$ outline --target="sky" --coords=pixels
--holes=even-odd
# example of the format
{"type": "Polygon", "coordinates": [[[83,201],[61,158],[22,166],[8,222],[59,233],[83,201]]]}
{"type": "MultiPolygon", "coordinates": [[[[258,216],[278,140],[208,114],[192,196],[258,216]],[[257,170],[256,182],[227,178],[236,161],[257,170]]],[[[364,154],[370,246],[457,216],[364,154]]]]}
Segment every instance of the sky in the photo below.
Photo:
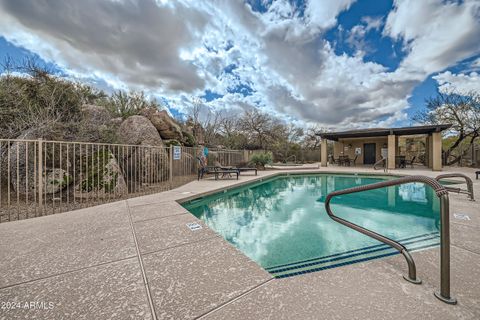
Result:
{"type": "Polygon", "coordinates": [[[480,90],[480,0],[399,0],[395,1],[315,0],[296,1],[242,0],[66,0],[60,1],[38,0],[0,0],[0,58],[8,55],[16,60],[32,55],[65,77],[89,83],[104,90],[143,90],[148,96],[161,102],[175,115],[186,115],[193,104],[202,103],[208,110],[234,115],[245,110],[257,109],[299,126],[315,125],[329,129],[363,128],[413,125],[412,116],[425,107],[425,100],[440,92],[480,90]]]}

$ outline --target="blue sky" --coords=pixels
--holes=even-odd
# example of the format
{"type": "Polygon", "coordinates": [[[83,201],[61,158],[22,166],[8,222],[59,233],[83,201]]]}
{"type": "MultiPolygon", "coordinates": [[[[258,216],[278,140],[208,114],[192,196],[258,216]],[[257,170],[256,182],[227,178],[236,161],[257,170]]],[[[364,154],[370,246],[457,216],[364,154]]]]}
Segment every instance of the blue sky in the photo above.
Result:
{"type": "Polygon", "coordinates": [[[82,1],[66,0],[56,4],[23,0],[0,0],[0,56],[9,55],[16,59],[33,55],[67,77],[90,83],[105,90],[143,90],[148,95],[163,102],[175,114],[187,114],[194,103],[203,103],[206,112],[222,112],[229,115],[255,108],[301,126],[336,128],[412,125],[411,116],[424,107],[426,98],[433,96],[440,90],[480,91],[480,1],[408,0],[389,1],[319,0],[304,1],[232,0],[201,1],[185,0],[155,0],[132,1],[88,0],[82,1]]]}

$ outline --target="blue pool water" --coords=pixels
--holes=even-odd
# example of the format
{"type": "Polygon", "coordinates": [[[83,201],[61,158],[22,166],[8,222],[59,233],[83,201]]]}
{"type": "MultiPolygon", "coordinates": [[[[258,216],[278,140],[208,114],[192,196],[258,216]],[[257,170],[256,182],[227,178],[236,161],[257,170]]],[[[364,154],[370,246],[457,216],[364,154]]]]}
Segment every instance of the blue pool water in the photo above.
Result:
{"type": "MultiPolygon", "coordinates": [[[[378,177],[354,175],[315,174],[317,175],[293,175],[274,178],[185,203],[184,207],[235,246],[246,255],[277,277],[286,277],[303,273],[311,272],[395,254],[398,253],[384,244],[338,223],[329,218],[325,210],[324,203],[325,196],[332,191],[382,181],[392,177],[378,177]]],[[[338,216],[399,241],[412,251],[437,246],[439,242],[439,202],[430,187],[419,182],[336,197],[332,199],[332,210],[338,216]]]]}

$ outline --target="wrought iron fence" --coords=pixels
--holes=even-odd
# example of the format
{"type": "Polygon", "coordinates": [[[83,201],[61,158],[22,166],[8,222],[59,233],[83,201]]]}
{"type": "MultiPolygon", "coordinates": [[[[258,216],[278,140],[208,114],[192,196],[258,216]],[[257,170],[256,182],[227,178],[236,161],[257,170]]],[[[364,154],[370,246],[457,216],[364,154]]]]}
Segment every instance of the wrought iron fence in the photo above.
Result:
{"type": "MultiPolygon", "coordinates": [[[[165,191],[196,179],[197,165],[196,155],[199,149],[187,147],[162,147],[114,144],[33,140],[0,139],[0,222],[24,219],[87,207],[121,199],[165,191]]],[[[218,153],[229,166],[239,161],[243,151],[232,151],[226,150],[218,153]]]]}
{"type": "Polygon", "coordinates": [[[207,161],[209,165],[213,165],[217,161],[223,166],[236,166],[241,163],[245,162],[245,152],[242,150],[238,150],[216,149],[210,149],[208,154],[207,161]]]}

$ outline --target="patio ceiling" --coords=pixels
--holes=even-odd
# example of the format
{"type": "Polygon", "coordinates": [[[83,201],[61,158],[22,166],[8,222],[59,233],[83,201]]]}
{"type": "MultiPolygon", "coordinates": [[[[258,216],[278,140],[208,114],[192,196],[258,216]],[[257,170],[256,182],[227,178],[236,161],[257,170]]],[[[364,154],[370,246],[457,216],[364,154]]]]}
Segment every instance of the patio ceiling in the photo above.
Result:
{"type": "Polygon", "coordinates": [[[409,135],[426,134],[430,134],[434,132],[440,132],[447,129],[451,127],[451,124],[440,124],[438,125],[432,125],[418,126],[395,128],[378,128],[362,129],[339,132],[320,132],[316,134],[324,139],[337,141],[343,138],[350,138],[373,137],[393,135],[409,135]]]}

